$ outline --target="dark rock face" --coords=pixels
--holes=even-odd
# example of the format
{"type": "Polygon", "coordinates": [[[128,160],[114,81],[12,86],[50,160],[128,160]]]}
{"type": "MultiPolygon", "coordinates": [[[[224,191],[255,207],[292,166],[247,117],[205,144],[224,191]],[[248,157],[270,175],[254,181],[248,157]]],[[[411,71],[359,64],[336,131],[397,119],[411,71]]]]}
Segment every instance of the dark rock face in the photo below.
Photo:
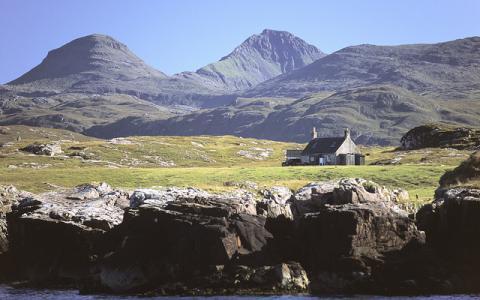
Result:
{"type": "Polygon", "coordinates": [[[435,201],[421,208],[417,214],[419,228],[425,231],[427,236],[427,245],[431,250],[430,257],[437,256],[441,263],[436,262],[437,270],[437,278],[442,278],[451,285],[450,291],[466,293],[479,291],[480,278],[478,274],[480,263],[478,256],[480,249],[480,242],[478,238],[480,231],[480,221],[478,217],[480,213],[480,190],[475,188],[456,187],[452,188],[441,188],[436,191],[435,201]]]}
{"type": "MultiPolygon", "coordinates": [[[[425,209],[419,215],[419,226],[432,235],[427,238],[433,248],[426,247],[424,233],[418,230],[414,221],[396,204],[400,193],[390,191],[372,182],[360,179],[342,179],[344,180],[309,184],[293,194],[287,188],[277,187],[262,191],[261,196],[242,190],[221,194],[212,194],[193,188],[170,188],[159,190],[138,190],[128,195],[105,184],[95,185],[81,185],[74,189],[24,197],[15,202],[8,216],[9,250],[7,254],[15,268],[0,270],[12,277],[43,285],[74,284],[84,292],[132,293],[150,291],[157,294],[289,293],[296,292],[331,293],[410,293],[449,291],[449,267],[439,262],[439,256],[431,254],[440,237],[449,238],[442,230],[436,210],[425,209]]],[[[462,194],[467,209],[448,208],[452,215],[466,221],[453,228],[458,242],[464,244],[476,229],[463,229],[469,225],[477,226],[473,217],[476,211],[475,204],[462,194]]],[[[453,218],[446,214],[448,222],[453,218]]]]}
{"type": "Polygon", "coordinates": [[[469,181],[477,179],[480,177],[480,152],[478,151],[473,153],[467,160],[463,162],[457,167],[454,170],[448,171],[440,177],[440,186],[445,187],[452,186],[460,184],[468,184],[469,181]]]}
{"type": "Polygon", "coordinates": [[[435,124],[430,125],[425,125],[416,127],[407,132],[401,139],[401,145],[402,149],[407,150],[425,148],[431,147],[463,149],[477,149],[480,145],[480,131],[471,128],[461,127],[456,128],[451,126],[435,124]]]}
{"type": "Polygon", "coordinates": [[[26,197],[28,197],[31,195],[29,193],[17,190],[14,186],[0,186],[0,255],[8,250],[8,228],[6,218],[6,214],[10,212],[12,206],[19,200],[26,197]]]}
{"type": "Polygon", "coordinates": [[[97,197],[69,200],[70,191],[62,191],[27,197],[22,199],[12,206],[12,210],[7,216],[9,240],[9,254],[16,265],[16,276],[28,279],[31,283],[46,284],[54,284],[58,282],[71,282],[87,277],[93,264],[98,256],[104,254],[103,241],[105,233],[122,221],[123,211],[117,204],[126,195],[119,191],[113,191],[105,192],[106,183],[98,186],[89,186],[96,191],[97,197]]]}
{"type": "MultiPolygon", "coordinates": [[[[392,264],[387,255],[401,251],[410,244],[423,244],[425,237],[416,227],[414,221],[394,203],[395,194],[371,182],[358,180],[345,180],[318,185],[313,184],[305,187],[296,193],[294,203],[298,217],[298,248],[300,261],[311,274],[312,288],[318,292],[368,291],[372,288],[378,292],[391,289],[389,280],[382,282],[377,279],[383,272],[378,266],[386,267],[392,264]],[[375,282],[375,289],[370,285],[375,282]]],[[[410,259],[405,255],[400,255],[400,259],[405,260],[410,259]]]]}
{"type": "Polygon", "coordinates": [[[478,216],[480,213],[480,189],[466,188],[458,187],[460,188],[439,189],[436,193],[436,197],[434,202],[423,207],[417,214],[419,227],[428,234],[428,242],[440,250],[445,253],[459,253],[462,260],[467,257],[475,257],[474,253],[480,250],[480,241],[474,237],[480,235],[480,220],[478,216]],[[467,256],[461,255],[466,253],[467,256]]]}
{"type": "Polygon", "coordinates": [[[266,217],[256,215],[255,202],[246,194],[231,198],[227,195],[221,197],[210,195],[200,190],[188,189],[187,190],[145,191],[137,191],[131,195],[131,204],[135,209],[126,210],[124,222],[113,233],[122,237],[122,241],[116,248],[112,249],[113,253],[100,264],[100,280],[101,284],[116,292],[129,291],[148,286],[153,287],[169,283],[184,282],[188,283],[192,274],[207,272],[214,266],[236,264],[248,266],[262,265],[268,263],[267,248],[273,237],[265,228],[266,217]],[[131,277],[131,269],[135,269],[139,276],[131,277]]]}

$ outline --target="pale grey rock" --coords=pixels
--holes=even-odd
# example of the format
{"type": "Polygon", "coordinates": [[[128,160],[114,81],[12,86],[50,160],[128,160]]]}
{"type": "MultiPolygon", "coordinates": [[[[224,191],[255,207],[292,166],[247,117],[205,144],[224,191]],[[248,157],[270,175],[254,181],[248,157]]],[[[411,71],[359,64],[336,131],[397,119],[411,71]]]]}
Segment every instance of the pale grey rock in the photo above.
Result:
{"type": "Polygon", "coordinates": [[[389,211],[406,217],[408,213],[399,207],[397,202],[404,197],[408,197],[408,192],[401,190],[396,190],[392,191],[371,181],[359,178],[346,178],[338,181],[332,181],[313,183],[307,185],[296,192],[293,197],[293,204],[295,213],[299,215],[303,215],[307,213],[317,211],[326,205],[334,205],[357,204],[361,206],[381,206],[385,208],[389,211]]]}
{"type": "Polygon", "coordinates": [[[113,192],[113,189],[107,183],[103,182],[99,184],[86,184],[75,187],[74,191],[71,195],[67,196],[68,199],[77,200],[94,199],[105,196],[109,193],[113,192]]]}
{"type": "Polygon", "coordinates": [[[210,195],[208,193],[202,190],[194,188],[182,188],[170,187],[156,190],[152,189],[143,189],[135,190],[130,197],[130,208],[136,208],[145,203],[155,205],[164,206],[167,202],[174,201],[178,199],[192,199],[196,197],[207,197],[210,195]]]}
{"type": "Polygon", "coordinates": [[[264,199],[274,200],[273,201],[279,204],[286,204],[287,201],[291,198],[293,194],[291,190],[289,188],[281,186],[273,186],[273,187],[262,190],[262,192],[264,199]]]}
{"type": "Polygon", "coordinates": [[[306,272],[299,263],[281,263],[281,264],[274,266],[274,271],[280,286],[285,289],[292,289],[307,290],[310,282],[306,272]]]}
{"type": "Polygon", "coordinates": [[[54,156],[62,153],[61,145],[57,144],[51,143],[49,144],[35,144],[29,145],[21,149],[20,150],[38,155],[54,156]]]}
{"type": "Polygon", "coordinates": [[[35,219],[44,221],[55,220],[71,224],[79,227],[85,230],[97,229],[107,231],[115,226],[120,224],[123,218],[123,209],[115,203],[126,197],[126,193],[119,191],[111,191],[111,187],[106,182],[99,185],[87,184],[81,185],[71,190],[60,190],[41,194],[30,197],[26,197],[18,201],[11,209],[20,215],[19,219],[35,219]]]}
{"type": "Polygon", "coordinates": [[[182,200],[189,201],[203,201],[206,203],[212,202],[219,203],[230,207],[230,210],[236,213],[245,213],[253,215],[256,215],[256,196],[251,192],[241,189],[219,194],[212,194],[200,189],[192,188],[184,188],[170,187],[156,190],[154,189],[143,189],[134,191],[130,197],[130,208],[138,208],[142,206],[163,207],[170,203],[182,200]]]}

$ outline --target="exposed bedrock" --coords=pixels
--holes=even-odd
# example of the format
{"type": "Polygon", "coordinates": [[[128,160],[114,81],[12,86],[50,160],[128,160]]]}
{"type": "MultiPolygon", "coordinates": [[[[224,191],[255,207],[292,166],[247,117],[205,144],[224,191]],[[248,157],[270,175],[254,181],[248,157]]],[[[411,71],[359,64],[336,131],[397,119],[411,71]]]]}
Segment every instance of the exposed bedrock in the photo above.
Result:
{"type": "Polygon", "coordinates": [[[427,235],[427,242],[430,248],[434,250],[441,260],[447,270],[448,274],[453,274],[450,278],[451,285],[459,292],[479,292],[480,277],[478,270],[480,266],[480,259],[478,255],[480,251],[480,189],[469,187],[450,187],[448,188],[439,188],[436,192],[435,200],[430,204],[426,205],[420,209],[417,215],[419,229],[420,228],[425,231],[427,235]]]}
{"type": "MultiPolygon", "coordinates": [[[[219,194],[212,194],[195,188],[168,188],[153,190],[138,190],[129,193],[113,189],[106,184],[82,185],[74,189],[20,197],[12,200],[11,211],[7,215],[8,252],[0,257],[8,257],[14,266],[13,270],[2,266],[0,271],[8,277],[46,286],[75,285],[84,292],[137,293],[146,291],[160,294],[296,293],[301,292],[328,293],[412,293],[457,291],[457,283],[450,273],[451,269],[436,252],[449,239],[445,231],[442,209],[436,204],[430,205],[436,209],[423,208],[418,217],[419,227],[428,234],[417,229],[414,218],[398,207],[398,199],[407,197],[404,191],[391,191],[372,182],[361,179],[344,179],[337,181],[312,183],[293,193],[286,188],[276,187],[256,193],[240,190],[219,194]]],[[[450,212],[467,223],[447,223],[458,245],[473,245],[471,254],[477,245],[468,238],[474,229],[464,229],[475,223],[475,206],[467,211],[448,207],[450,212]],[[471,219],[455,214],[460,211],[471,215],[471,219]]],[[[470,196],[459,195],[467,202],[470,196]]]]}

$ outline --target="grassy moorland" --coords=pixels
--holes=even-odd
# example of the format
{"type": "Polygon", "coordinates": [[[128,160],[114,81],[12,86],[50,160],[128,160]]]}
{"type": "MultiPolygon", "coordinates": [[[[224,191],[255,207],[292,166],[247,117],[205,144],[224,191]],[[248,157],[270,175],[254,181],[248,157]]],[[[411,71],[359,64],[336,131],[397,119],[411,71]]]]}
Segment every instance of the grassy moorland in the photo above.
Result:
{"type": "Polygon", "coordinates": [[[469,152],[450,149],[426,149],[411,151],[397,151],[392,147],[367,147],[363,149],[369,165],[361,166],[328,166],[280,167],[285,148],[302,148],[304,145],[234,137],[230,136],[214,137],[209,136],[187,137],[130,137],[125,139],[101,140],[87,137],[66,131],[22,126],[0,126],[0,185],[12,184],[22,189],[34,192],[46,191],[58,186],[63,187],[75,186],[81,183],[105,181],[114,186],[130,189],[141,187],[170,186],[193,186],[215,191],[230,189],[232,184],[252,181],[258,184],[259,188],[277,185],[284,185],[294,189],[298,188],[309,182],[347,177],[362,177],[392,188],[405,188],[410,192],[412,200],[423,202],[430,200],[441,176],[446,171],[452,169],[469,156],[469,152]],[[35,142],[55,142],[61,145],[63,153],[52,157],[31,154],[18,150],[35,142]]]}

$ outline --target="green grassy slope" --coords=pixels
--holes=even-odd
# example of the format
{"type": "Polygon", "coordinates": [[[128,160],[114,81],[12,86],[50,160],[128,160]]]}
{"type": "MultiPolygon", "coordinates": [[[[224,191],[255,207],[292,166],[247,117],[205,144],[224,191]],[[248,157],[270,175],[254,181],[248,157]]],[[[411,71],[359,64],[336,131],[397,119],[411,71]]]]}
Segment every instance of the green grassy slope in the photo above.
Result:
{"type": "Polygon", "coordinates": [[[451,149],[424,149],[408,151],[397,151],[392,147],[363,147],[362,151],[366,156],[368,166],[329,166],[281,167],[285,148],[304,148],[302,144],[275,142],[266,140],[248,139],[229,136],[216,137],[208,136],[182,137],[131,137],[124,139],[104,140],[87,137],[69,131],[21,126],[2,126],[0,130],[0,178],[0,184],[12,184],[21,189],[37,192],[51,190],[57,186],[70,187],[86,182],[105,181],[117,187],[131,189],[139,187],[172,186],[193,186],[215,191],[231,189],[231,183],[256,182],[259,188],[277,185],[285,185],[293,189],[298,188],[309,182],[347,177],[362,177],[392,188],[406,188],[415,202],[417,194],[419,202],[429,201],[441,175],[447,170],[452,169],[469,156],[469,152],[451,149]],[[51,157],[30,154],[17,150],[34,142],[53,142],[61,144],[64,154],[51,157]]]}

